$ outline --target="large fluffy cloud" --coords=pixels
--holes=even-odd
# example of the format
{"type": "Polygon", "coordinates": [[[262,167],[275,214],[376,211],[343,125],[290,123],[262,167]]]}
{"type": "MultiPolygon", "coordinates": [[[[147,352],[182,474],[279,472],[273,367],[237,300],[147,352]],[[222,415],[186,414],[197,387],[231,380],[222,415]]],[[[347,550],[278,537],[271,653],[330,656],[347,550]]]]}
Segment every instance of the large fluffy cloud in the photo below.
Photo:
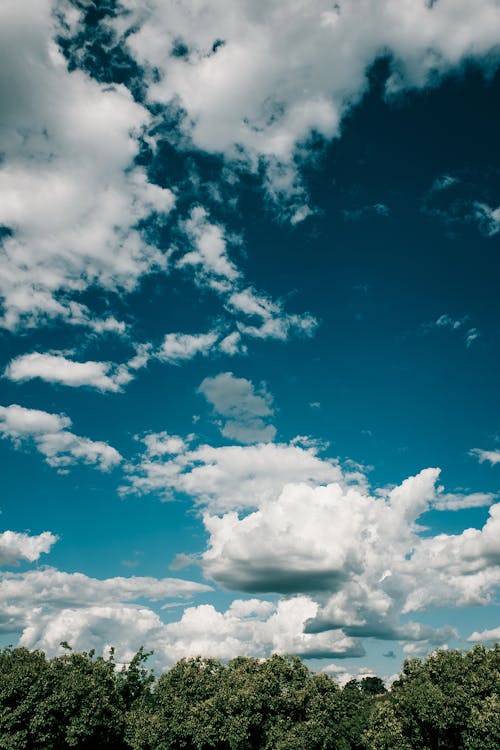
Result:
{"type": "Polygon", "coordinates": [[[286,592],[323,591],[332,592],[339,590],[355,576],[366,574],[375,580],[383,577],[384,572],[411,549],[416,540],[412,525],[434,496],[438,469],[428,469],[391,491],[388,498],[370,496],[355,488],[346,488],[337,483],[313,487],[303,484],[287,484],[278,497],[262,501],[256,511],[241,518],[234,512],[220,516],[205,514],[204,521],[210,537],[208,550],[203,555],[205,570],[215,579],[231,588],[250,591],[277,591],[286,592]]]}
{"type": "Polygon", "coordinates": [[[322,605],[307,627],[308,632],[320,632],[341,627],[346,635],[441,642],[454,634],[450,628],[437,631],[405,618],[412,612],[445,605],[471,606],[489,603],[500,580],[500,560],[495,542],[499,534],[500,504],[491,507],[489,519],[482,530],[468,529],[459,535],[419,536],[417,522],[420,515],[439,500],[442,490],[435,486],[439,469],[426,469],[390,491],[371,496],[359,488],[342,486],[338,483],[314,487],[303,484],[287,484],[279,496],[262,501],[256,511],[241,517],[235,511],[220,515],[205,513],[204,522],[210,537],[202,562],[208,576],[228,588],[255,593],[278,592],[289,594],[309,593],[322,605]]]}
{"type": "Polygon", "coordinates": [[[332,3],[327,0],[295,0],[285,3],[274,0],[263,4],[240,0],[220,0],[216,3],[152,2],[146,6],[133,0],[123,2],[129,13],[112,21],[120,34],[127,32],[126,44],[139,63],[150,71],[148,97],[152,102],[176,105],[185,112],[184,132],[198,148],[255,166],[264,161],[271,193],[276,197],[293,196],[292,220],[299,220],[308,214],[295,168],[300,149],[314,134],[328,139],[338,134],[343,115],[365,93],[367,69],[379,55],[390,57],[391,74],[386,87],[392,93],[407,87],[422,87],[472,57],[488,68],[498,59],[498,32],[500,9],[494,0],[480,0],[473,5],[465,0],[440,0],[434,4],[420,0],[361,0],[332,3]]]}
{"type": "Polygon", "coordinates": [[[154,649],[154,663],[161,669],[181,658],[199,655],[227,659],[240,655],[268,656],[272,653],[294,653],[306,657],[343,657],[364,655],[364,650],[357,640],[344,635],[341,631],[316,634],[304,633],[304,623],[317,611],[317,604],[307,597],[297,597],[275,604],[261,600],[235,600],[226,611],[220,612],[211,605],[201,605],[187,608],[179,620],[168,624],[163,623],[160,617],[147,607],[104,603],[76,609],[67,607],[51,614],[36,609],[28,616],[20,643],[31,648],[42,648],[52,653],[56,652],[61,641],[67,641],[75,648],[82,649],[92,647],[104,652],[110,646],[116,646],[118,660],[127,661],[144,644],[154,649]]]}
{"type": "MultiPolygon", "coordinates": [[[[94,317],[88,309],[71,299],[71,294],[94,284],[110,289],[132,289],[143,272],[165,267],[165,256],[141,235],[137,225],[152,215],[168,214],[174,202],[172,191],[149,183],[143,170],[132,165],[140,147],[138,137],[151,119],[146,109],[135,102],[125,86],[102,86],[77,69],[70,73],[53,40],[56,34],[55,16],[48,0],[20,5],[14,2],[3,3],[0,12],[1,85],[0,146],[3,161],[0,167],[0,224],[9,229],[1,247],[0,295],[3,300],[3,325],[14,329],[22,319],[29,323],[40,317],[63,316],[71,322],[95,325],[94,317]]],[[[121,330],[116,321],[110,319],[107,326],[97,320],[98,327],[121,330]]]]}
{"type": "Polygon", "coordinates": [[[184,580],[171,578],[159,579],[147,577],[113,578],[101,580],[91,578],[80,573],[67,573],[50,568],[19,574],[5,574],[0,582],[0,600],[2,612],[0,619],[0,631],[13,634],[20,633],[20,645],[39,646],[52,652],[56,651],[61,640],[67,640],[76,648],[96,647],[100,652],[113,645],[119,647],[125,658],[132,655],[161,623],[158,616],[146,606],[132,603],[138,600],[160,601],[166,599],[185,599],[210,590],[206,585],[184,580]]]}
{"type": "MultiPolygon", "coordinates": [[[[441,470],[429,467],[395,487],[370,491],[364,475],[345,471],[334,461],[319,457],[316,446],[274,444],[216,447],[205,445],[194,447],[189,442],[165,433],[146,436],[146,451],[137,464],[128,466],[129,491],[188,494],[203,511],[203,521],[209,536],[207,547],[200,559],[206,575],[225,588],[255,594],[271,593],[312,597],[319,608],[306,624],[308,634],[341,629],[348,637],[373,637],[435,644],[444,643],[457,633],[450,627],[436,629],[409,619],[412,613],[444,605],[468,606],[489,604],[500,581],[500,561],[493,541],[498,534],[499,504],[491,505],[489,519],[482,530],[469,529],[460,534],[422,535],[417,521],[427,510],[454,510],[491,504],[496,497],[491,493],[449,493],[437,481],[441,470]]],[[[226,397],[215,381],[214,403],[226,397]]]]}
{"type": "Polygon", "coordinates": [[[146,451],[136,462],[127,466],[128,483],[123,489],[124,493],[132,491],[140,493],[155,492],[169,499],[175,491],[189,495],[197,504],[208,506],[216,512],[238,509],[253,509],[268,499],[278,497],[286,481],[320,483],[333,482],[342,478],[342,473],[336,460],[319,457],[316,445],[268,443],[245,446],[234,445],[218,447],[205,444],[194,446],[178,437],[162,433],[145,436],[146,451]]]}
{"type": "MultiPolygon", "coordinates": [[[[0,82],[3,106],[0,116],[0,229],[0,325],[12,329],[57,317],[70,323],[87,326],[96,332],[113,331],[123,335],[127,326],[112,315],[101,319],[77,297],[91,286],[108,291],[132,291],[145,273],[166,269],[173,249],[156,247],[148,228],[151,223],[162,224],[174,205],[173,191],[150,182],[144,168],[136,164],[144,138],[154,148],[154,139],[149,132],[154,120],[148,108],[138,103],[124,85],[101,85],[86,71],[69,68],[55,41],[57,35],[74,31],[78,11],[56,0],[31,1],[22,8],[13,2],[4,3],[0,11],[1,68],[5,73],[0,82]],[[66,10],[67,29],[56,11],[66,10]]],[[[207,210],[196,203],[179,224],[182,239],[174,265],[223,296],[229,313],[248,314],[228,302],[234,291],[240,293],[248,284],[227,251],[228,233],[223,226],[210,220],[207,210]]],[[[256,320],[239,322],[249,335],[285,338],[294,330],[308,335],[317,323],[311,315],[287,315],[282,302],[259,295],[267,303],[256,320]]],[[[219,340],[218,350],[230,355],[243,350],[240,331],[215,332],[196,339],[205,354],[219,340]]],[[[193,339],[182,333],[169,333],[158,356],[176,363],[193,355],[193,339]]],[[[113,389],[108,379],[105,388],[113,389]]]]}

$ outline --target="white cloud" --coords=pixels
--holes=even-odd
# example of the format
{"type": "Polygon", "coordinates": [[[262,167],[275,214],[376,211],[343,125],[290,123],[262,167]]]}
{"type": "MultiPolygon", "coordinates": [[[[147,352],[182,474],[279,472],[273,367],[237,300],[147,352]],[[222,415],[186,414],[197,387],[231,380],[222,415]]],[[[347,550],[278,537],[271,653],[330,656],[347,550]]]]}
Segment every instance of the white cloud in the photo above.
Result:
{"type": "MultiPolygon", "coordinates": [[[[150,220],[163,221],[174,205],[174,193],[149,181],[144,169],[133,164],[139,154],[141,137],[148,138],[147,132],[153,121],[149,111],[135,101],[124,85],[101,85],[80,69],[70,71],[54,40],[57,34],[66,33],[58,24],[51,0],[31,1],[23,9],[10,0],[0,10],[1,66],[10,73],[1,90],[3,105],[0,121],[0,224],[11,231],[2,238],[0,273],[0,325],[13,330],[21,326],[34,326],[56,316],[71,324],[85,326],[96,333],[111,332],[124,335],[127,326],[112,316],[100,318],[74,296],[94,285],[106,291],[130,292],[145,273],[166,269],[173,250],[161,251],[139,227],[150,220]],[[28,52],[21,58],[17,51],[21,48],[28,52]]],[[[177,267],[189,269],[195,280],[227,298],[242,281],[242,274],[228,254],[227,243],[238,243],[221,225],[211,221],[205,207],[195,205],[180,226],[190,246],[177,261],[177,267]]],[[[311,316],[287,316],[280,303],[272,321],[256,335],[286,338],[291,331],[311,327],[311,316]]],[[[188,358],[187,340],[171,340],[188,334],[169,334],[160,355],[170,362],[188,358]],[[176,350],[170,359],[170,346],[176,350]]],[[[232,355],[246,350],[237,331],[221,339],[218,351],[232,355]]],[[[109,371],[96,372],[102,362],[89,376],[113,391],[109,371]]],[[[71,13],[70,34],[78,30],[78,13],[71,13]]]]}
{"type": "Polygon", "coordinates": [[[170,333],[166,335],[160,348],[157,354],[160,360],[175,364],[179,364],[182,362],[190,360],[199,354],[207,356],[216,343],[219,337],[218,333],[214,331],[210,331],[206,333],[194,334],[170,333]]]}
{"type": "Polygon", "coordinates": [[[226,230],[221,225],[212,223],[206,210],[198,205],[193,208],[188,219],[180,223],[191,248],[177,262],[177,267],[183,268],[190,267],[194,268],[195,280],[198,284],[207,286],[222,298],[226,311],[237,318],[236,323],[237,329],[220,340],[216,349],[230,356],[247,351],[242,341],[242,335],[253,337],[286,340],[292,334],[312,336],[317,326],[317,321],[310,313],[298,314],[287,314],[282,300],[275,300],[247,285],[243,274],[228,256],[226,230]],[[242,315],[244,320],[238,320],[242,315]]]}
{"type": "Polygon", "coordinates": [[[218,280],[226,280],[233,283],[241,274],[228,256],[226,246],[226,241],[223,228],[219,225],[209,223],[207,211],[201,206],[195,206],[191,211],[189,219],[184,222],[183,228],[194,247],[194,249],[184,254],[178,262],[178,267],[193,266],[209,281],[213,277],[218,280]]]}
{"type": "Polygon", "coordinates": [[[272,440],[276,433],[276,428],[267,422],[274,414],[272,407],[272,397],[263,387],[256,394],[253,384],[245,378],[237,378],[230,372],[225,372],[213,377],[208,377],[203,380],[198,390],[212,406],[215,414],[225,418],[221,431],[224,436],[242,443],[266,442],[272,440]]]}
{"type": "Polygon", "coordinates": [[[328,656],[360,656],[365,652],[359,643],[340,632],[313,634],[304,633],[304,623],[317,610],[317,605],[307,597],[297,597],[287,600],[282,600],[276,605],[259,600],[235,600],[225,612],[219,612],[211,604],[187,608],[177,622],[164,624],[153,611],[145,607],[103,604],[79,608],[66,608],[52,612],[32,611],[19,643],[30,648],[42,648],[52,653],[57,652],[61,641],[66,640],[76,649],[96,648],[100,653],[112,646],[116,646],[118,661],[128,661],[144,642],[154,650],[154,664],[161,670],[181,658],[199,655],[227,659],[240,655],[269,656],[273,653],[294,653],[305,657],[328,656]]]}
{"type": "Polygon", "coordinates": [[[183,453],[187,448],[186,442],[178,436],[169,435],[166,431],[161,433],[153,433],[146,435],[143,439],[143,441],[146,446],[146,452],[149,457],[156,457],[168,455],[175,455],[183,453]]]}
{"type": "Polygon", "coordinates": [[[469,451],[469,455],[476,457],[479,461],[481,463],[487,462],[493,465],[500,463],[500,450],[486,450],[475,448],[469,451]]]}
{"type": "Polygon", "coordinates": [[[306,336],[312,336],[318,325],[317,319],[308,313],[302,314],[292,314],[286,313],[282,302],[274,300],[250,287],[234,290],[227,300],[226,307],[231,312],[244,315],[258,322],[250,323],[237,322],[237,326],[240,332],[248,336],[258,338],[272,338],[280,340],[286,340],[292,332],[306,336]]]}
{"type": "Polygon", "coordinates": [[[478,492],[466,494],[457,492],[455,493],[447,493],[437,494],[436,498],[433,504],[434,509],[439,510],[457,510],[470,508],[483,507],[491,505],[497,497],[497,493],[488,493],[478,492]]]}
{"type": "MultiPolygon", "coordinates": [[[[336,483],[321,487],[302,484],[286,484],[279,495],[261,501],[257,510],[241,517],[234,511],[219,516],[208,510],[204,515],[204,523],[210,537],[201,560],[207,575],[227,588],[256,593],[308,594],[321,604],[316,615],[306,626],[306,632],[321,632],[341,628],[347,636],[444,643],[456,634],[451,627],[438,629],[405,619],[410,613],[439,606],[467,606],[488,604],[500,582],[500,559],[497,545],[500,503],[491,507],[489,519],[482,530],[468,529],[460,535],[419,536],[418,517],[443,496],[435,485],[440,470],[426,469],[394,489],[371,495],[360,488],[349,488],[336,483]]],[[[454,507],[450,497],[444,496],[449,508],[454,507]]]]}
{"type": "Polygon", "coordinates": [[[3,300],[2,326],[13,329],[22,324],[31,325],[44,318],[60,316],[73,323],[89,325],[95,330],[123,330],[123,325],[112,318],[99,321],[92,312],[70,297],[94,284],[108,290],[133,289],[141,275],[155,268],[165,268],[166,258],[156,247],[149,245],[138,229],[137,224],[153,214],[168,214],[174,203],[173,192],[149,183],[143,169],[132,165],[139,148],[138,137],[151,120],[147,110],[135,102],[125,86],[101,85],[79,70],[69,71],[53,40],[57,32],[52,5],[48,0],[29,0],[21,6],[13,1],[4,2],[0,11],[1,68],[10,74],[3,77],[0,146],[3,158],[0,168],[0,224],[10,228],[12,234],[3,238],[0,278],[0,296],[3,300]]]}
{"type": "Polygon", "coordinates": [[[228,355],[229,356],[233,356],[237,354],[247,354],[247,349],[246,345],[242,343],[242,335],[237,331],[233,331],[222,339],[219,343],[219,350],[228,355]]]}
{"type": "MultiPolygon", "coordinates": [[[[453,331],[463,331],[464,328],[469,318],[467,315],[461,318],[455,318],[447,313],[444,313],[432,323],[423,325],[421,330],[428,331],[434,328],[438,328],[449,329],[453,331]]],[[[469,348],[475,340],[479,339],[480,333],[476,327],[465,330],[465,339],[466,347],[469,348]]]]}
{"type": "Polygon", "coordinates": [[[156,640],[158,630],[164,627],[158,616],[148,607],[129,603],[142,598],[157,602],[166,599],[190,598],[194,595],[210,591],[210,587],[199,583],[171,578],[159,579],[147,577],[119,577],[101,580],[91,578],[80,573],[66,573],[50,567],[21,574],[6,573],[0,582],[0,632],[21,633],[19,644],[29,647],[41,647],[53,653],[57,651],[61,640],[66,640],[76,649],[96,648],[102,652],[115,644],[123,660],[129,659],[139,647],[147,642],[145,638],[156,640]]]}
{"type": "Polygon", "coordinates": [[[150,71],[148,93],[150,101],[179,106],[186,114],[183,124],[184,133],[196,147],[256,168],[261,163],[266,164],[269,193],[275,198],[292,197],[290,216],[298,216],[308,205],[297,172],[297,164],[307,153],[306,144],[313,133],[329,140],[338,134],[343,115],[359,100],[367,87],[366,70],[380,54],[390,55],[392,72],[386,88],[391,95],[410,87],[424,87],[472,56],[488,70],[496,64],[500,10],[495,0],[478,0],[473,6],[465,0],[444,0],[431,4],[406,0],[396,3],[386,0],[362,0],[358,3],[340,2],[334,7],[326,0],[299,1],[285,4],[275,1],[258,5],[241,0],[223,0],[217,3],[182,4],[171,2],[152,2],[147,8],[133,0],[126,0],[124,5],[131,13],[113,20],[116,30],[130,32],[125,41],[138,62],[150,71]],[[172,53],[179,40],[185,45],[186,54],[181,56],[172,53]]]}
{"type": "Polygon", "coordinates": [[[66,429],[71,427],[71,420],[65,415],[48,413],[40,410],[29,409],[14,404],[6,407],[0,405],[0,437],[12,439],[16,447],[28,443],[32,442],[45,459],[48,464],[61,470],[80,462],[93,465],[101,471],[107,471],[121,462],[122,458],[116,449],[103,441],[95,441],[74,434],[66,429]]]}
{"type": "Polygon", "coordinates": [[[116,365],[110,362],[96,361],[76,362],[59,353],[43,353],[35,352],[19,356],[10,362],[5,371],[4,376],[15,382],[22,382],[36,378],[52,383],[73,387],[87,386],[103,392],[120,392],[134,377],[134,372],[146,366],[151,356],[149,345],[136,345],[136,353],[126,364],[116,365]]]}
{"type": "Polygon", "coordinates": [[[207,574],[224,585],[237,590],[279,592],[335,591],[355,573],[366,568],[379,578],[389,566],[387,555],[383,555],[379,546],[392,547],[391,554],[395,555],[413,539],[411,524],[425,508],[434,495],[434,484],[438,474],[437,470],[429,469],[391,491],[388,500],[367,496],[355,488],[346,488],[337,483],[321,487],[311,487],[305,484],[286,484],[278,497],[260,502],[258,510],[240,519],[234,512],[221,516],[205,514],[204,523],[210,535],[208,548],[202,559],[207,574]]]}
{"type": "Polygon", "coordinates": [[[106,604],[133,601],[143,598],[153,601],[159,601],[167,598],[190,597],[195,594],[210,591],[211,587],[207,585],[175,578],[165,578],[161,579],[137,576],[102,579],[91,578],[81,573],[67,573],[51,567],[22,573],[4,573],[0,582],[0,600],[12,604],[31,602],[34,605],[81,607],[89,606],[96,602],[106,604]]]}
{"type": "Polygon", "coordinates": [[[500,641],[500,626],[495,628],[478,632],[479,631],[474,631],[467,639],[468,642],[496,642],[500,641]]]}
{"type": "Polygon", "coordinates": [[[500,531],[500,502],[490,507],[488,520],[482,529],[469,528],[458,535],[440,534],[436,536],[422,539],[411,557],[402,568],[402,572],[415,576],[414,588],[407,595],[403,611],[407,612],[416,611],[434,606],[467,606],[484,605],[491,602],[494,591],[500,584],[500,549],[498,543],[500,531]]]}
{"type": "MultiPolygon", "coordinates": [[[[107,656],[111,647],[116,647],[117,662],[128,663],[144,643],[151,644],[156,633],[161,626],[161,621],[157,614],[146,607],[111,604],[95,604],[90,606],[77,609],[65,608],[50,612],[45,611],[41,608],[34,608],[28,615],[18,645],[31,649],[42,649],[50,655],[61,652],[60,642],[67,641],[76,652],[94,649],[97,653],[107,656]]],[[[159,667],[167,666],[164,662],[159,667]]]]}
{"type": "Polygon", "coordinates": [[[0,565],[11,565],[16,564],[21,561],[33,562],[39,559],[41,553],[48,553],[58,537],[47,531],[35,536],[30,535],[26,533],[19,533],[8,530],[0,533],[0,565]]]}
{"type": "Polygon", "coordinates": [[[435,322],[436,327],[442,327],[449,328],[453,330],[457,330],[462,327],[466,319],[467,318],[457,319],[453,319],[450,315],[446,314],[442,314],[435,322]]]}
{"type": "MultiPolygon", "coordinates": [[[[336,460],[318,457],[318,445],[261,443],[257,445],[214,447],[206,444],[194,447],[187,443],[185,450],[165,460],[159,460],[156,455],[147,452],[134,463],[126,467],[128,483],[121,491],[142,493],[155,492],[169,499],[175,491],[187,494],[198,504],[206,505],[217,513],[227,510],[257,508],[265,499],[278,497],[284,485],[289,481],[323,483],[342,480],[342,473],[336,460]]],[[[148,436],[145,441],[151,441],[152,437],[148,436]]]]}
{"type": "Polygon", "coordinates": [[[487,236],[490,237],[494,236],[500,232],[500,206],[494,209],[484,203],[476,202],[473,207],[474,209],[474,217],[477,222],[482,233],[487,236]]]}
{"type": "Polygon", "coordinates": [[[33,352],[33,353],[19,356],[10,362],[5,372],[5,376],[11,380],[21,382],[35,378],[39,378],[48,382],[61,384],[72,387],[89,386],[101,391],[118,392],[127,380],[127,372],[111,374],[112,368],[112,363],[94,361],[78,362],[70,360],[63,355],[33,352]]]}
{"type": "Polygon", "coordinates": [[[31,409],[27,409],[18,405],[12,405],[8,407],[0,406],[0,431],[4,437],[10,437],[15,440],[21,439],[27,437],[34,437],[50,433],[60,432],[71,425],[71,420],[64,415],[48,413],[40,410],[31,409]]]}

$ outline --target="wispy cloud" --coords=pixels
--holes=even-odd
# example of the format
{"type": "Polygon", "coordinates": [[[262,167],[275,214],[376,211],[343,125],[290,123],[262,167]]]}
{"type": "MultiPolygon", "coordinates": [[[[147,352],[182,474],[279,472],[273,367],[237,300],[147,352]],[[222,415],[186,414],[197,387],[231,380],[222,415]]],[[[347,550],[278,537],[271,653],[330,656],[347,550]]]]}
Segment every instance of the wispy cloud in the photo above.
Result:
{"type": "Polygon", "coordinates": [[[426,323],[421,326],[421,330],[426,333],[434,329],[448,329],[457,332],[461,332],[464,334],[466,347],[469,348],[481,335],[477,328],[473,327],[469,328],[468,326],[469,316],[464,316],[461,318],[456,318],[446,313],[444,313],[431,323],[426,323]]]}
{"type": "Polygon", "coordinates": [[[359,220],[367,216],[373,215],[387,217],[390,215],[390,210],[388,206],[382,203],[374,203],[376,204],[366,205],[359,208],[349,209],[344,209],[342,213],[345,219],[352,220],[359,220]]]}
{"type": "Polygon", "coordinates": [[[459,178],[448,174],[444,174],[436,178],[430,189],[430,193],[440,192],[460,183],[459,178]]]}
{"type": "Polygon", "coordinates": [[[486,450],[475,448],[469,451],[469,455],[476,457],[480,463],[489,463],[493,465],[500,463],[500,450],[486,450]]]}
{"type": "Polygon", "coordinates": [[[493,237],[500,232],[500,205],[496,208],[492,208],[485,203],[477,202],[474,205],[474,217],[477,222],[481,232],[488,237],[493,237]]]}

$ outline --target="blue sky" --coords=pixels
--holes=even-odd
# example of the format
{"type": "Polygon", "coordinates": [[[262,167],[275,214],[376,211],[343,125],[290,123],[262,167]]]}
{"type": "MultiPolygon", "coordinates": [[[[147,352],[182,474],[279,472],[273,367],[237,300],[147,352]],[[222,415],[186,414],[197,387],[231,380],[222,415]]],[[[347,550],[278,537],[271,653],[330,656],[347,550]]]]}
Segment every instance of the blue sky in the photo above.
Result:
{"type": "Polygon", "coordinates": [[[1,305],[0,456],[2,468],[0,555],[1,641],[58,652],[60,641],[102,652],[114,645],[123,661],[145,643],[158,670],[184,656],[295,653],[342,680],[374,670],[388,679],[408,656],[499,639],[500,519],[498,492],[500,421],[498,412],[500,199],[498,142],[500,9],[494,1],[467,2],[298,2],[100,3],[47,1],[2,6],[0,149],[1,305]]]}

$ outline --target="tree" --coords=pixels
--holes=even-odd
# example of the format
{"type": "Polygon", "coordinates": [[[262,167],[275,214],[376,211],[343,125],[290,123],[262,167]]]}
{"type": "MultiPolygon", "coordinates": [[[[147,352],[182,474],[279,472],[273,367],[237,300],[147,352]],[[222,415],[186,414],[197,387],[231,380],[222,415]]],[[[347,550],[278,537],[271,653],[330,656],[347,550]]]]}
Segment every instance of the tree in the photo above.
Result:
{"type": "Polygon", "coordinates": [[[95,656],[94,652],[75,653],[68,649],[64,655],[48,660],[40,650],[31,652],[24,648],[7,649],[0,652],[0,747],[5,750],[56,750],[74,747],[83,750],[104,746],[110,750],[123,750],[129,747],[124,738],[127,711],[148,692],[152,676],[141,666],[147,655],[140,651],[128,666],[117,673],[112,652],[108,659],[95,656]]]}
{"type": "Polygon", "coordinates": [[[361,691],[367,695],[374,696],[384,694],[388,691],[387,690],[382,679],[377,676],[365,676],[361,681],[361,691]]]}
{"type": "Polygon", "coordinates": [[[402,726],[391,703],[387,701],[381,701],[376,704],[370,718],[368,727],[363,734],[363,741],[367,750],[412,750],[412,746],[404,735],[402,726]]]}
{"type": "Polygon", "coordinates": [[[480,737],[481,716],[490,716],[491,705],[487,700],[498,693],[500,687],[500,649],[497,645],[489,651],[482,646],[476,646],[465,654],[457,650],[438,650],[423,662],[419,659],[412,659],[405,662],[401,677],[392,687],[391,696],[395,712],[401,724],[404,734],[409,740],[412,748],[435,750],[464,750],[466,739],[471,744],[473,736],[480,737]]]}

